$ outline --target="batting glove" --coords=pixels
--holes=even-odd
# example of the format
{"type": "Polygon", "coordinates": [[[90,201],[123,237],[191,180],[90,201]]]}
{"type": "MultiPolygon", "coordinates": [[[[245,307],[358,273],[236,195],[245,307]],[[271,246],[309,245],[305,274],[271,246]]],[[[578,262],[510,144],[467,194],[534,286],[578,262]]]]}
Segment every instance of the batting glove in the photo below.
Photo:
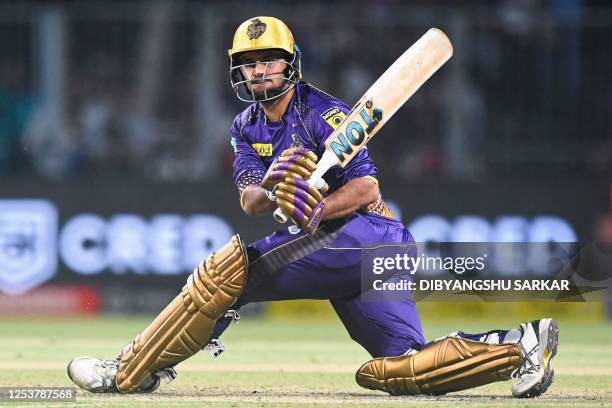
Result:
{"type": "Polygon", "coordinates": [[[325,201],[321,193],[301,178],[290,177],[277,184],[274,190],[278,207],[282,209],[284,213],[291,217],[300,228],[310,234],[315,232],[324,216],[325,205],[325,201]]]}

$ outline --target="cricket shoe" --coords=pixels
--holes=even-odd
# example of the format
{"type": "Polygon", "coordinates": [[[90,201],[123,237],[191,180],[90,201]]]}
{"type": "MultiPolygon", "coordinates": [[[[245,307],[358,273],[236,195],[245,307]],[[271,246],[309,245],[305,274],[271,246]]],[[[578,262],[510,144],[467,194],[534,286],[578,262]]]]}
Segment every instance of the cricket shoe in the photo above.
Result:
{"type": "MultiPolygon", "coordinates": [[[[67,367],[67,373],[72,382],[83,389],[93,393],[118,393],[115,380],[119,369],[120,360],[116,359],[112,360],[103,360],[87,357],[79,357],[71,360],[67,367]]],[[[177,372],[172,368],[168,368],[158,371],[151,375],[136,389],[135,393],[150,393],[156,390],[160,385],[162,381],[167,383],[176,378],[177,372]]]]}
{"type": "Polygon", "coordinates": [[[557,324],[554,319],[548,318],[542,319],[520,324],[521,337],[517,344],[521,349],[522,359],[520,365],[512,374],[512,378],[518,378],[518,380],[512,387],[512,395],[517,398],[533,398],[542,395],[549,387],[553,383],[554,371],[551,366],[551,360],[556,355],[558,344],[558,336],[559,332],[557,324]]]}

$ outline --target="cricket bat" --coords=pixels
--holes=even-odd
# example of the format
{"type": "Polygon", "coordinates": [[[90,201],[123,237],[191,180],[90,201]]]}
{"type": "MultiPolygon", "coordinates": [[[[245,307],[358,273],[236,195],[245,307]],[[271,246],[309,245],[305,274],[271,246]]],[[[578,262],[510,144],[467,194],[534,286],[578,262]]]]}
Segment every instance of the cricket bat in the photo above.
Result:
{"type": "MultiPolygon", "coordinates": [[[[449,39],[442,31],[436,28],[431,28],[396,60],[365,93],[354,106],[340,125],[328,138],[325,143],[326,149],[307,183],[319,189],[325,185],[322,177],[330,168],[337,165],[344,168],[407,100],[452,56],[453,48],[449,39]]],[[[274,213],[274,217],[279,223],[284,223],[290,218],[279,208],[274,213]]]]}

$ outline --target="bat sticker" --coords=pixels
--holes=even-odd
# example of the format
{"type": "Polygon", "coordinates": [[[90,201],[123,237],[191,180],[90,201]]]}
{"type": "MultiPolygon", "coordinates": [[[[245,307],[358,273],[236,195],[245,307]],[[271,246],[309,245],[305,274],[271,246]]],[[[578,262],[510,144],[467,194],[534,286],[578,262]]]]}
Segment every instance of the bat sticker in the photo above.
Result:
{"type": "Polygon", "coordinates": [[[346,126],[343,133],[339,132],[335,138],[331,142],[329,146],[338,159],[341,164],[346,160],[345,154],[347,156],[354,152],[354,148],[358,148],[367,141],[366,135],[369,135],[378,125],[382,117],[382,110],[378,108],[371,109],[371,117],[368,113],[368,109],[362,108],[357,115],[351,116],[355,119],[361,119],[363,125],[357,120],[351,120],[346,126]]]}

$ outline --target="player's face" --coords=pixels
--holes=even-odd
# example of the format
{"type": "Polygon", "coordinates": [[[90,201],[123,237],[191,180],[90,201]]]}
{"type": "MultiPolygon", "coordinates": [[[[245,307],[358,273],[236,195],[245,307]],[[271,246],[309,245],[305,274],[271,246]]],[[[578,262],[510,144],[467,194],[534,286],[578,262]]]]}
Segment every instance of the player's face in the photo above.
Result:
{"type": "Polygon", "coordinates": [[[241,69],[245,78],[252,80],[246,83],[250,91],[257,95],[272,90],[281,88],[284,84],[285,71],[287,68],[287,62],[283,57],[282,53],[275,51],[254,51],[246,53],[240,57],[239,64],[244,65],[241,69]]]}

